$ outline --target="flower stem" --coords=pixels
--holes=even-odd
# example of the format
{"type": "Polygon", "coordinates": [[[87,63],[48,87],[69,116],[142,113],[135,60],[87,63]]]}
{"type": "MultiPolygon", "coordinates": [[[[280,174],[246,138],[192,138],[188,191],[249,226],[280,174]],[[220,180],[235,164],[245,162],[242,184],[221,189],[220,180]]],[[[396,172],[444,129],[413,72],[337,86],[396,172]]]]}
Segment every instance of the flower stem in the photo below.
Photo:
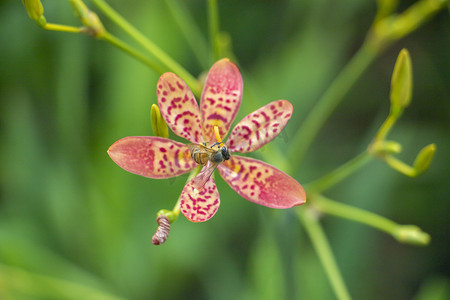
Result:
{"type": "Polygon", "coordinates": [[[386,137],[392,127],[395,123],[399,116],[398,115],[394,115],[391,113],[390,113],[378,131],[375,137],[375,141],[381,141],[385,140],[386,137]]]}
{"type": "Polygon", "coordinates": [[[186,81],[186,82],[190,87],[193,93],[198,97],[201,93],[201,88],[199,83],[195,77],[194,77],[166,53],[140,32],[103,0],[91,0],[103,13],[146,49],[149,53],[153,55],[169,70],[175,73],[186,81]]]}
{"type": "Polygon", "coordinates": [[[393,233],[398,225],[394,222],[384,217],[378,215],[374,213],[348,205],[331,200],[322,195],[318,194],[314,194],[311,201],[312,205],[318,210],[322,212],[365,224],[372,227],[376,228],[389,234],[393,233]]]}
{"type": "Polygon", "coordinates": [[[358,51],[351,60],[344,68],[326,91],[306,118],[302,125],[298,129],[293,139],[293,143],[289,149],[288,156],[290,162],[293,170],[297,169],[301,163],[308,149],[321,128],[333,111],[342,100],[345,95],[376,57],[379,51],[377,47],[372,43],[365,43],[358,51]]]}
{"type": "Polygon", "coordinates": [[[218,37],[219,31],[219,15],[218,11],[217,0],[208,0],[208,14],[209,32],[210,38],[211,48],[213,52],[213,58],[215,62],[221,58],[220,52],[219,37],[219,35],[218,37]]]}
{"type": "Polygon", "coordinates": [[[299,219],[303,225],[311,240],[314,247],[325,270],[327,276],[332,286],[333,291],[338,299],[351,299],[348,291],[338,267],[330,246],[324,232],[312,210],[303,207],[296,210],[299,219]]]}
{"type": "Polygon", "coordinates": [[[201,67],[206,70],[211,65],[208,58],[209,52],[209,47],[207,42],[203,34],[199,28],[196,24],[192,16],[188,13],[188,9],[184,5],[183,1],[173,0],[165,0],[166,3],[172,15],[180,30],[183,34],[187,43],[188,43],[191,48],[193,53],[201,67]]]}
{"type": "Polygon", "coordinates": [[[79,27],[70,26],[57,24],[49,23],[42,27],[47,30],[54,31],[68,32],[75,33],[79,33],[83,32],[83,28],[79,27]]]}
{"type": "Polygon", "coordinates": [[[159,74],[165,73],[164,72],[163,68],[159,66],[159,65],[152,61],[143,54],[130,46],[121,40],[117,38],[108,32],[105,32],[100,36],[97,38],[102,39],[110,43],[123,51],[139,60],[148,66],[152,69],[159,74]]]}
{"type": "Polygon", "coordinates": [[[381,216],[371,212],[331,200],[319,194],[309,195],[312,204],[318,211],[361,223],[376,228],[389,234],[402,243],[424,246],[430,243],[430,236],[415,225],[401,225],[381,216]]]}
{"type": "Polygon", "coordinates": [[[335,185],[343,180],[352,174],[372,160],[374,158],[366,150],[357,156],[326,175],[322,177],[307,185],[308,190],[314,193],[318,193],[323,191],[335,185]]]}

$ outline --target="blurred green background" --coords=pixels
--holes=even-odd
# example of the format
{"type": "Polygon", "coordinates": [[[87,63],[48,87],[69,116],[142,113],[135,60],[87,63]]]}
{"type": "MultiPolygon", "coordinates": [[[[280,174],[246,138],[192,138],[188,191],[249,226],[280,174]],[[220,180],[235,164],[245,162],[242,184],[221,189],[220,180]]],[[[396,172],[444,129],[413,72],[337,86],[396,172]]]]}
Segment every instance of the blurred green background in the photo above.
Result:
{"type": "MultiPolygon", "coordinates": [[[[0,299],[334,299],[333,292],[308,238],[292,211],[279,211],[255,205],[239,197],[220,177],[216,176],[222,204],[216,216],[206,223],[194,224],[181,217],[174,223],[167,244],[154,247],[150,240],[156,228],[156,212],[163,208],[171,209],[183,188],[186,176],[168,180],[152,180],[127,173],[112,162],[105,151],[113,142],[125,136],[151,135],[150,108],[156,101],[157,75],[139,62],[107,44],[84,35],[43,31],[29,19],[21,1],[0,2],[0,192],[0,299]]],[[[396,172],[380,161],[375,161],[327,193],[331,198],[378,213],[402,224],[416,224],[431,235],[433,241],[426,248],[398,244],[392,237],[363,225],[327,216],[321,220],[351,294],[356,299],[450,299],[449,189],[450,147],[450,24],[448,11],[444,10],[419,29],[384,52],[363,75],[321,131],[296,179],[303,184],[321,176],[363,151],[388,113],[391,72],[400,49],[407,48],[412,56],[414,75],[413,102],[388,137],[403,144],[402,159],[410,164],[423,145],[437,143],[437,153],[430,169],[419,178],[411,179],[396,172]]],[[[246,89],[237,121],[254,109],[276,99],[287,99],[294,104],[294,115],[282,136],[274,141],[283,150],[289,147],[290,139],[314,104],[362,43],[376,12],[375,2],[361,0],[321,1],[234,1],[219,1],[221,29],[230,35],[233,49],[243,75],[246,89]]],[[[171,15],[165,1],[129,1],[109,0],[110,4],[196,76],[205,70],[171,15]]],[[[48,22],[79,25],[67,1],[43,1],[48,22]]],[[[205,37],[208,31],[206,1],[181,1],[205,37]]],[[[120,37],[130,41],[121,31],[100,14],[105,26],[120,37]]],[[[409,6],[410,1],[402,1],[399,11],[409,6]]],[[[264,148],[250,156],[259,158],[264,148]]]]}

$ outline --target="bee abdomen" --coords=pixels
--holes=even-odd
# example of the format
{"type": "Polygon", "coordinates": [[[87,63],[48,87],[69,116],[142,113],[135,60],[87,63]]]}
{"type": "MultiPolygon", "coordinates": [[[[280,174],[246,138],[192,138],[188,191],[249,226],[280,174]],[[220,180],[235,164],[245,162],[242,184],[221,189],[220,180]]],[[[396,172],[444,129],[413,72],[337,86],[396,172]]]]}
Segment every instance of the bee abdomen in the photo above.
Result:
{"type": "Polygon", "coordinates": [[[208,161],[208,155],[204,153],[193,151],[191,154],[192,159],[198,164],[205,165],[208,161]]]}

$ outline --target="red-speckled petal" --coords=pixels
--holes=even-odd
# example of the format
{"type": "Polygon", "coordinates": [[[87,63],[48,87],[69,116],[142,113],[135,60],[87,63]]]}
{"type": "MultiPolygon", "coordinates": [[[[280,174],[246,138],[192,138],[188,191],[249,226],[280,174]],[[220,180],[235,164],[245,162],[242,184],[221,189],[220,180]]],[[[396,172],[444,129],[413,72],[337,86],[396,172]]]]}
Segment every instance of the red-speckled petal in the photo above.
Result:
{"type": "Polygon", "coordinates": [[[181,211],[186,218],[193,222],[204,222],[212,218],[217,211],[219,207],[220,203],[220,199],[218,191],[215,183],[212,177],[206,182],[204,187],[200,190],[195,189],[192,183],[192,180],[187,183],[184,188],[181,194],[180,205],[181,211]]]}
{"type": "Polygon", "coordinates": [[[157,96],[159,108],[164,119],[170,128],[175,134],[188,140],[194,143],[198,143],[203,142],[200,121],[200,114],[198,105],[193,94],[188,87],[185,82],[176,75],[172,73],[164,73],[160,78],[157,85],[157,96]]]}
{"type": "Polygon", "coordinates": [[[294,206],[303,204],[306,200],[305,192],[301,185],[294,179],[288,175],[272,166],[261,161],[246,157],[233,155],[231,159],[219,165],[217,169],[226,182],[240,195],[244,198],[250,201],[267,207],[276,208],[289,208],[294,206]]]}
{"type": "Polygon", "coordinates": [[[260,148],[275,138],[284,128],[292,115],[293,109],[291,103],[285,100],[277,100],[266,105],[246,116],[235,126],[231,133],[227,143],[229,147],[230,151],[245,153],[254,151],[260,148]]]}
{"type": "Polygon", "coordinates": [[[200,103],[203,131],[203,135],[206,142],[216,141],[212,127],[217,126],[221,137],[225,138],[236,115],[240,106],[243,89],[243,84],[242,77],[239,70],[236,65],[230,62],[228,58],[217,61],[211,68],[206,80],[200,103]]]}
{"type": "Polygon", "coordinates": [[[135,174],[151,178],[167,178],[180,175],[190,171],[198,165],[192,159],[188,147],[184,144],[160,137],[143,137],[126,137],[121,139],[116,142],[109,148],[108,153],[112,160],[118,165],[125,170],[135,174]]]}

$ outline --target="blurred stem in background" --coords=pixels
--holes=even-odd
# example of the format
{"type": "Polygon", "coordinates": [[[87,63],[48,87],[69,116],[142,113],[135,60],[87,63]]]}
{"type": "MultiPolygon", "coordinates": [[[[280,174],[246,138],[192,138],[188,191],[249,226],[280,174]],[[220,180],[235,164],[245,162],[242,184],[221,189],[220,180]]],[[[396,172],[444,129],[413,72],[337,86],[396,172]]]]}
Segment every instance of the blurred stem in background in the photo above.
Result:
{"type": "Polygon", "coordinates": [[[211,47],[213,56],[213,60],[214,62],[222,58],[220,53],[219,38],[219,15],[218,11],[217,0],[208,0],[208,17],[209,31],[211,47]]]}
{"type": "Polygon", "coordinates": [[[362,223],[388,233],[400,242],[410,244],[421,246],[429,245],[430,240],[430,236],[426,233],[420,230],[417,226],[411,225],[400,225],[386,218],[370,212],[334,201],[319,194],[310,195],[309,201],[311,200],[312,206],[321,212],[326,213],[361,223],[362,223]]]}
{"type": "Polygon", "coordinates": [[[288,151],[288,159],[291,163],[290,168],[291,173],[297,173],[301,163],[319,131],[323,126],[331,114],[343,99],[346,94],[362,74],[370,65],[380,53],[395,42],[415,30],[427,20],[445,7],[448,1],[444,0],[421,0],[414,4],[399,15],[391,14],[397,6],[387,1],[378,1],[378,10],[377,17],[363,45],[339,74],[313,108],[299,128],[288,151]]]}
{"type": "Polygon", "coordinates": [[[167,70],[175,73],[179,76],[184,79],[192,91],[196,96],[200,96],[201,92],[201,86],[197,79],[194,77],[166,53],[127,21],[125,19],[103,0],[91,0],[106,16],[148,51],[152,55],[159,60],[159,62],[167,68],[167,70]]]}
{"type": "Polygon", "coordinates": [[[335,258],[323,229],[318,221],[318,217],[313,210],[301,208],[296,208],[297,215],[300,221],[303,225],[307,233],[310,238],[314,248],[315,249],[324,269],[329,281],[330,281],[332,288],[337,298],[343,300],[351,299],[347,288],[337,265],[335,258]]]}

